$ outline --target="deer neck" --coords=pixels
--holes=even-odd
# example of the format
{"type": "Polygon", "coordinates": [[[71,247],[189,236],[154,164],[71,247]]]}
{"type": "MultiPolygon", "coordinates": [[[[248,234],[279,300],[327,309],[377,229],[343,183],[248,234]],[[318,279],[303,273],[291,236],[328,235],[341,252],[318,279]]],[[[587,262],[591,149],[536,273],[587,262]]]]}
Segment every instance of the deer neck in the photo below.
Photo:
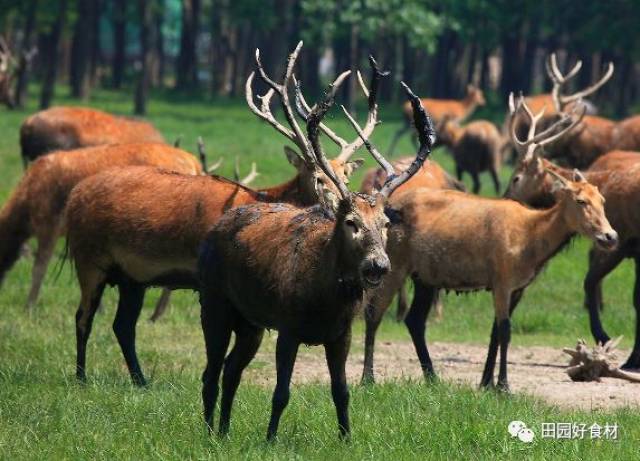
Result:
{"type": "Polygon", "coordinates": [[[304,198],[303,188],[301,184],[301,177],[299,174],[285,183],[267,188],[259,189],[259,193],[263,194],[265,201],[272,202],[282,202],[289,203],[301,206],[308,206],[314,204],[304,198]]]}
{"type": "Polygon", "coordinates": [[[539,210],[533,210],[527,226],[525,228],[527,243],[525,251],[531,255],[532,259],[530,262],[533,267],[540,268],[549,260],[569,243],[576,233],[569,225],[564,216],[564,210],[565,204],[562,200],[549,209],[539,210]]]}
{"type": "Polygon", "coordinates": [[[462,100],[462,104],[464,108],[464,114],[460,120],[465,120],[474,112],[478,105],[477,101],[474,97],[473,95],[468,95],[462,100]]]}

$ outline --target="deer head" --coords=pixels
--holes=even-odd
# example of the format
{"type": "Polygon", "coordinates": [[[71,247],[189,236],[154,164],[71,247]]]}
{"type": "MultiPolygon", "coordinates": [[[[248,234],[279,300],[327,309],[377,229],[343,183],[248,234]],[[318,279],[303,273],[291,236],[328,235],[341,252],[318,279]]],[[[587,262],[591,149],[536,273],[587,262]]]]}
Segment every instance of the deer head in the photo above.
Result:
{"type": "Polygon", "coordinates": [[[466,100],[477,105],[478,106],[482,106],[486,105],[486,101],[482,90],[474,85],[468,84],[466,88],[466,100]]]}

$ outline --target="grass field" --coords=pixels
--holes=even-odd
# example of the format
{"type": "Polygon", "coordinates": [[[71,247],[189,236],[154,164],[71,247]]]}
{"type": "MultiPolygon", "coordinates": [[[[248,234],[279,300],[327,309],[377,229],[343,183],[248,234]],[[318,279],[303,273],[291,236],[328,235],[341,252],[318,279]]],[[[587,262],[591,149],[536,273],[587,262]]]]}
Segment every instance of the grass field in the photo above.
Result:
{"type": "MultiPolygon", "coordinates": [[[[271,389],[246,382],[239,388],[229,440],[206,437],[201,418],[199,378],[204,366],[204,350],[196,295],[190,292],[177,293],[167,316],[155,325],[142,320],[138,327],[138,349],[142,365],[153,383],[146,389],[134,389],[130,384],[111,326],[115,305],[114,291],[107,290],[103,309],[96,318],[88,352],[88,385],[80,386],[74,378],[75,350],[74,314],[80,294],[68,264],[56,279],[56,266],[51,265],[38,308],[30,316],[23,311],[29,283],[30,260],[22,259],[10,272],[0,292],[0,455],[3,459],[203,458],[290,459],[407,459],[411,458],[458,459],[637,459],[637,442],[640,438],[640,417],[635,409],[612,412],[571,412],[559,410],[527,397],[506,397],[445,383],[427,385],[421,382],[401,381],[367,387],[353,386],[351,407],[353,436],[350,443],[339,442],[328,386],[320,384],[296,386],[281,424],[279,440],[271,445],[263,441],[269,412],[271,389]],[[527,445],[509,437],[505,426],[513,419],[522,420],[537,431],[545,420],[596,423],[616,422],[620,426],[619,440],[536,441],[527,445]]],[[[270,185],[290,178],[294,173],[282,154],[283,140],[269,126],[259,123],[242,102],[192,100],[165,96],[150,101],[149,116],[170,141],[182,134],[182,147],[194,152],[196,136],[204,137],[210,160],[226,157],[220,174],[231,175],[235,155],[240,157],[244,170],[255,160],[261,173],[254,186],[270,185]]],[[[573,246],[557,256],[527,292],[513,318],[513,345],[544,345],[556,347],[572,345],[578,337],[590,338],[586,312],[582,307],[582,282],[589,243],[578,238],[573,246]]],[[[492,317],[491,295],[482,293],[445,298],[445,320],[430,327],[430,341],[455,341],[487,344],[492,317]]],[[[635,321],[631,303],[632,265],[625,262],[605,282],[604,324],[610,335],[625,335],[622,347],[631,346],[635,321]]],[[[22,174],[18,143],[18,126],[33,109],[4,113],[0,132],[0,203],[5,201],[22,174]]],[[[374,140],[383,152],[399,123],[397,107],[384,107],[374,140]]],[[[97,92],[91,104],[120,114],[130,112],[130,97],[121,94],[97,92]]],[[[388,319],[381,327],[380,340],[409,341],[403,326],[388,319]]],[[[342,134],[353,136],[336,110],[330,121],[342,134]]],[[[451,171],[451,160],[444,151],[436,151],[433,157],[451,171]]],[[[397,152],[411,153],[410,143],[405,138],[397,152]]],[[[483,178],[483,193],[491,194],[489,177],[483,178]]],[[[153,289],[146,303],[150,308],[159,293],[153,289]]],[[[355,326],[356,338],[363,333],[361,320],[355,326]]],[[[501,175],[505,186],[510,173],[506,168],[501,175]]],[[[358,186],[362,174],[358,174],[351,183],[358,186]]],[[[60,98],[58,103],[78,103],[60,98]]]]}

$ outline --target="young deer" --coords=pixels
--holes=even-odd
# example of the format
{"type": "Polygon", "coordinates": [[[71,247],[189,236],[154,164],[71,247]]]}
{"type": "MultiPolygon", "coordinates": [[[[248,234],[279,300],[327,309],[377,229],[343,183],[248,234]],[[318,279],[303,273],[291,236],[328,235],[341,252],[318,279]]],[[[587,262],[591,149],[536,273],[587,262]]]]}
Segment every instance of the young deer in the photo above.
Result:
{"type": "Polygon", "coordinates": [[[473,182],[473,193],[479,193],[480,187],[479,174],[485,171],[489,172],[493,181],[496,193],[499,194],[500,188],[499,173],[502,162],[501,153],[504,142],[500,133],[493,123],[483,120],[476,120],[464,126],[460,126],[454,121],[445,117],[439,125],[438,131],[442,144],[446,145],[452,152],[456,167],[457,179],[461,180],[464,172],[468,172],[472,176],[473,182]]]}
{"type": "Polygon", "coordinates": [[[63,211],[71,190],[82,180],[99,172],[113,167],[131,165],[146,165],[160,167],[185,174],[194,175],[202,173],[199,163],[191,154],[164,144],[142,143],[134,144],[90,147],[69,152],[60,152],[39,159],[32,163],[9,199],[0,212],[0,283],[17,259],[23,243],[32,236],[36,237],[38,246],[32,271],[31,287],[27,301],[27,309],[35,305],[50,260],[57,240],[65,233],[63,211]]]}
{"type": "Polygon", "coordinates": [[[40,156],[56,150],[70,150],[84,147],[111,144],[121,144],[139,142],[164,142],[163,137],[150,123],[125,117],[118,117],[95,109],[76,107],[54,107],[37,113],[27,118],[20,128],[20,140],[23,163],[26,169],[27,164],[40,156]]]}
{"type": "MultiPolygon", "coordinates": [[[[467,85],[465,97],[461,100],[433,99],[421,99],[422,103],[433,119],[437,126],[445,118],[450,118],[457,122],[462,122],[468,118],[475,110],[477,107],[486,105],[483,91],[472,84],[467,85]]],[[[403,108],[404,123],[395,134],[388,151],[389,155],[393,153],[398,142],[401,136],[410,131],[412,120],[412,107],[410,103],[404,103],[403,108]]]]}
{"type": "MultiPolygon", "coordinates": [[[[224,364],[219,432],[222,436],[229,431],[231,407],[242,373],[257,352],[265,328],[279,330],[276,348],[277,385],[274,392],[267,438],[272,440],[276,435],[280,418],[289,400],[291,378],[299,344],[324,345],[331,380],[331,390],[341,436],[349,436],[348,395],[345,366],[350,345],[352,320],[367,292],[378,285],[389,268],[389,260],[385,252],[386,234],[389,221],[384,212],[386,197],[419,170],[429,153],[435,137],[431,122],[417,98],[408,87],[404,87],[414,107],[415,125],[419,129],[420,147],[416,157],[407,169],[398,174],[367,140],[365,144],[388,173],[388,177],[380,191],[373,196],[350,192],[345,184],[332,172],[318,139],[321,121],[333,103],[335,93],[342,82],[340,78],[329,87],[324,99],[305,114],[308,135],[306,151],[339,191],[338,200],[322,200],[318,206],[303,209],[284,204],[256,204],[236,208],[227,212],[208,235],[202,247],[199,263],[201,286],[202,323],[207,353],[207,365],[203,375],[204,419],[210,430],[213,426],[213,414],[219,390],[219,379],[224,364]],[[235,333],[235,345],[225,360],[232,331],[235,333]]],[[[364,132],[342,107],[361,137],[366,140],[364,132]]],[[[284,89],[271,84],[272,88],[281,93],[284,89]]]]}
{"type": "MultiPolygon", "coordinates": [[[[633,350],[623,367],[627,369],[640,369],[640,253],[637,243],[640,238],[640,214],[637,209],[637,201],[640,197],[640,170],[639,157],[637,153],[614,151],[599,158],[584,175],[588,181],[598,187],[605,200],[606,217],[619,234],[619,246],[613,251],[603,251],[595,245],[589,253],[589,268],[584,280],[585,306],[589,311],[591,332],[597,342],[605,344],[610,338],[603,328],[600,317],[600,311],[602,307],[602,280],[626,258],[633,258],[635,262],[636,276],[633,301],[636,312],[636,334],[633,350]]],[[[535,154],[523,158],[520,165],[514,172],[508,189],[505,196],[533,206],[543,208],[553,206],[556,200],[552,193],[553,178],[550,172],[568,178],[574,173],[570,170],[561,168],[535,154]]]]}
{"type": "MultiPolygon", "coordinates": [[[[618,238],[604,215],[602,195],[577,172],[572,182],[557,175],[555,185],[557,204],[549,210],[533,210],[511,200],[483,198],[454,191],[418,189],[391,198],[389,207],[401,222],[390,229],[387,249],[391,262],[392,269],[379,290],[373,294],[368,308],[363,379],[373,380],[373,349],[376,330],[382,316],[402,280],[411,273],[415,287],[415,297],[405,320],[425,376],[434,376],[434,372],[425,341],[426,321],[435,291],[443,288],[461,291],[485,289],[493,291],[495,319],[481,386],[492,386],[497,352],[500,345],[500,364],[498,387],[508,390],[507,369],[507,351],[511,335],[510,317],[526,288],[550,259],[578,233],[589,237],[604,248],[613,248],[618,238]]],[[[530,113],[531,123],[527,141],[521,141],[514,135],[514,142],[522,150],[532,152],[560,137],[574,126],[580,119],[558,132],[565,119],[535,136],[535,126],[541,114],[535,117],[530,113]]],[[[528,108],[521,97],[518,107],[528,112],[528,108]]]]}
{"type": "MultiPolygon", "coordinates": [[[[76,317],[77,347],[77,377],[85,379],[86,347],[94,315],[106,283],[117,285],[120,297],[113,327],[134,383],[140,385],[146,383],[137,358],[135,343],[135,327],[142,307],[145,290],[150,286],[197,289],[197,261],[198,249],[207,232],[229,208],[259,202],[287,202],[297,206],[312,206],[322,199],[335,200],[339,192],[323,171],[315,171],[316,160],[306,149],[308,142],[297,122],[289,100],[293,68],[302,45],[301,41],[289,58],[284,84],[276,86],[266,75],[258,59],[258,76],[272,88],[261,98],[261,109],[255,105],[252,87],[255,72],[249,76],[246,87],[247,101],[253,112],[300,148],[300,154],[289,148],[285,148],[290,161],[298,168],[298,176],[285,184],[257,191],[220,177],[192,177],[146,168],[115,169],[85,180],[74,189],[67,206],[68,242],[71,256],[75,264],[81,291],[81,298],[76,317]],[[279,97],[289,128],[278,122],[271,112],[270,101],[276,92],[279,97]]],[[[336,136],[334,140],[344,146],[339,157],[330,161],[331,172],[343,182],[361,162],[344,160],[345,152],[358,149],[364,141],[358,138],[350,144],[336,136]]],[[[366,130],[372,132],[377,122],[377,82],[383,74],[374,66],[371,91],[363,90],[369,98],[370,108],[366,130]]],[[[329,128],[320,123],[320,129],[326,132],[329,128]]]]}

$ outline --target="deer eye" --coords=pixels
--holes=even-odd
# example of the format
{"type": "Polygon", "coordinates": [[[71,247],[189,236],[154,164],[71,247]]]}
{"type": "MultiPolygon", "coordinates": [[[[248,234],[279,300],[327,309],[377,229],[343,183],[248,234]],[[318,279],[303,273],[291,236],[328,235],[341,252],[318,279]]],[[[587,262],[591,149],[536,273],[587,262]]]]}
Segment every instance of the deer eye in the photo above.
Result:
{"type": "Polygon", "coordinates": [[[353,232],[358,232],[358,227],[355,222],[351,219],[347,219],[346,218],[345,223],[348,227],[351,227],[353,232]]]}
{"type": "Polygon", "coordinates": [[[521,179],[520,176],[515,176],[513,179],[513,183],[516,184],[521,179]]]}
{"type": "Polygon", "coordinates": [[[578,199],[577,198],[576,203],[582,206],[584,206],[588,203],[584,200],[582,199],[578,199]]]}

